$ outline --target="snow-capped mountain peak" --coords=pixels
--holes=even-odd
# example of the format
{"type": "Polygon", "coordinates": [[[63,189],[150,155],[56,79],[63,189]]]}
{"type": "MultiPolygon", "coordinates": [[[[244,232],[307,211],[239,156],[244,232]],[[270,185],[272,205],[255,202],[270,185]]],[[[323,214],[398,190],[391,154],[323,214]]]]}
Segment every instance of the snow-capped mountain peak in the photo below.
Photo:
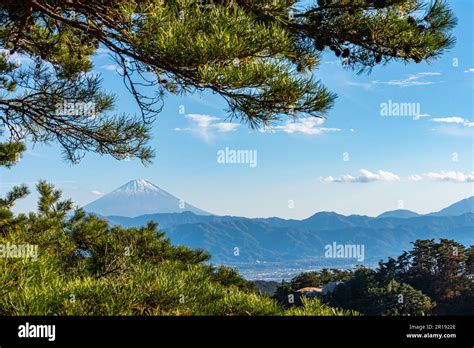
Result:
{"type": "Polygon", "coordinates": [[[164,213],[179,213],[189,211],[199,215],[211,215],[200,209],[193,206],[162,189],[148,180],[144,179],[137,179],[128,182],[124,185],[104,196],[85,206],[83,210],[105,216],[119,216],[132,217],[149,214],[164,213]]]}
{"type": "Polygon", "coordinates": [[[145,179],[136,179],[129,182],[119,188],[115,191],[122,191],[128,194],[147,193],[163,194],[171,196],[169,193],[163,190],[156,185],[149,181],[145,179]]]}

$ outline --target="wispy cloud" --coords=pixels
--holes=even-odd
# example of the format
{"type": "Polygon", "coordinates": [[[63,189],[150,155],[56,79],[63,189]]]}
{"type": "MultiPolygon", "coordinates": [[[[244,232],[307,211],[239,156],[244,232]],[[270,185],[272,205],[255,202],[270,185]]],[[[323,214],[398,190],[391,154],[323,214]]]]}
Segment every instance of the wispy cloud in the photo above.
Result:
{"type": "Polygon", "coordinates": [[[117,64],[106,64],[101,66],[101,68],[102,68],[109,71],[123,73],[123,69],[117,64]]]}
{"type": "Polygon", "coordinates": [[[438,172],[430,172],[422,174],[418,174],[410,176],[409,179],[411,181],[418,182],[423,180],[427,180],[443,182],[464,183],[474,182],[474,172],[469,173],[465,174],[461,172],[449,171],[442,171],[438,172]]]}
{"type": "Polygon", "coordinates": [[[187,114],[189,115],[185,115],[185,117],[193,122],[199,127],[208,128],[211,124],[211,123],[219,119],[218,117],[214,117],[209,115],[199,114],[187,114]]]}
{"type": "Polygon", "coordinates": [[[92,190],[91,192],[93,195],[100,196],[104,195],[105,194],[101,192],[96,190],[92,190]]]}
{"type": "Polygon", "coordinates": [[[357,176],[347,175],[343,175],[339,177],[334,177],[330,176],[322,178],[322,181],[328,183],[360,183],[383,182],[390,182],[399,181],[400,177],[397,175],[388,171],[380,170],[376,172],[372,172],[362,168],[357,176]]]}
{"type": "Polygon", "coordinates": [[[398,175],[388,171],[378,170],[380,171],[374,172],[365,169],[361,169],[358,175],[354,176],[352,175],[344,175],[337,177],[330,176],[321,178],[321,181],[327,183],[361,183],[384,182],[392,182],[405,181],[410,182],[433,181],[441,182],[462,183],[469,183],[474,182],[474,172],[465,174],[465,173],[453,171],[448,171],[430,172],[419,174],[414,174],[403,179],[398,175]]]}
{"type": "Polygon", "coordinates": [[[432,128],[431,130],[439,133],[445,135],[459,137],[472,137],[474,128],[474,122],[464,118],[460,117],[437,117],[430,120],[438,125],[432,128]]]}
{"type": "Polygon", "coordinates": [[[220,122],[212,125],[212,127],[216,129],[219,132],[231,132],[237,130],[240,126],[239,124],[227,122],[220,122]]]}
{"type": "Polygon", "coordinates": [[[106,70],[113,71],[117,71],[118,68],[119,70],[119,66],[116,64],[104,64],[106,65],[102,65],[101,67],[106,70]]]}
{"type": "Polygon", "coordinates": [[[422,73],[412,74],[403,79],[395,79],[386,81],[382,81],[376,80],[371,82],[374,84],[383,84],[393,86],[397,86],[402,88],[416,86],[420,86],[431,85],[435,83],[435,81],[427,80],[428,77],[432,77],[441,75],[440,73],[434,72],[424,72],[422,73]]]}
{"type": "Polygon", "coordinates": [[[192,125],[190,127],[182,128],[175,128],[175,131],[187,131],[192,132],[196,134],[205,140],[209,141],[215,133],[223,133],[232,132],[236,130],[240,127],[240,124],[233,123],[229,122],[220,122],[221,118],[203,114],[188,114],[184,117],[191,121],[192,125]]]}
{"type": "Polygon", "coordinates": [[[318,118],[313,117],[297,121],[288,121],[283,125],[273,126],[269,126],[261,129],[261,132],[266,133],[279,132],[290,133],[288,134],[299,133],[309,135],[319,135],[323,133],[334,132],[338,132],[342,130],[338,128],[331,128],[319,127],[324,124],[324,119],[318,118]]]}
{"type": "Polygon", "coordinates": [[[460,117],[445,117],[441,118],[434,118],[430,120],[433,122],[440,123],[451,124],[460,125],[468,127],[472,127],[474,126],[474,122],[460,117]]]}
{"type": "Polygon", "coordinates": [[[368,90],[372,89],[374,86],[374,84],[370,82],[358,82],[351,81],[347,82],[347,85],[355,87],[358,87],[363,89],[368,90]]]}
{"type": "Polygon", "coordinates": [[[325,61],[324,64],[331,65],[342,65],[341,61],[339,60],[333,60],[331,61],[325,61]]]}

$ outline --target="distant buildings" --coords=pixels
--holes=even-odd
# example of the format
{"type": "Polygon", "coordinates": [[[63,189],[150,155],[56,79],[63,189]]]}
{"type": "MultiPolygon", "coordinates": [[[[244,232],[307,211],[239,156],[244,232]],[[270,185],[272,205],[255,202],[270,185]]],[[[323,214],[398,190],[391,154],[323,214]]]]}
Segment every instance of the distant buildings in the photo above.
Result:
{"type": "Polygon", "coordinates": [[[323,291],[323,287],[307,287],[303,288],[296,290],[295,294],[295,298],[299,298],[302,296],[304,296],[308,298],[314,298],[319,296],[322,295],[323,291]]]}
{"type": "Polygon", "coordinates": [[[297,290],[293,293],[295,302],[297,305],[301,304],[301,297],[312,298],[316,298],[323,295],[327,295],[333,292],[339,284],[344,283],[340,281],[335,282],[330,282],[318,287],[305,287],[297,290]]]}

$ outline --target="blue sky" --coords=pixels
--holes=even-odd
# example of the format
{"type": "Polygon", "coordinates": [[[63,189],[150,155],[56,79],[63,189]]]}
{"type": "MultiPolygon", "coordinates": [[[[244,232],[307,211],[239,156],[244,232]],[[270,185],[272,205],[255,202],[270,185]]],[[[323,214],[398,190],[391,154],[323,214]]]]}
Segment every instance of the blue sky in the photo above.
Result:
{"type": "MultiPolygon", "coordinates": [[[[474,56],[472,15],[474,11],[474,2],[467,0],[450,1],[459,21],[454,33],[458,41],[455,47],[430,64],[392,64],[374,69],[370,75],[360,75],[344,70],[334,56],[328,54],[314,74],[332,91],[339,95],[336,103],[324,123],[317,121],[292,124],[284,121],[265,131],[251,130],[243,124],[230,125],[225,113],[226,105],[218,96],[207,94],[180,97],[167,96],[163,110],[154,123],[152,144],[157,154],[153,164],[145,167],[138,161],[117,161],[111,158],[88,154],[80,164],[72,166],[62,160],[59,147],[53,144],[31,146],[18,165],[9,170],[0,169],[0,193],[4,194],[13,184],[26,183],[32,187],[40,178],[54,183],[79,205],[87,204],[132,179],[146,178],[169,192],[202,209],[213,213],[254,217],[259,216],[278,216],[288,218],[304,218],[318,211],[334,211],[345,214],[375,215],[401,207],[423,213],[438,210],[454,202],[474,194],[473,142],[474,126],[474,56]],[[257,165],[219,163],[217,152],[224,149],[257,151],[257,165]],[[409,103],[419,108],[421,117],[406,116],[381,116],[381,108],[390,101],[394,105],[409,103]]],[[[134,114],[139,111],[112,66],[113,62],[105,55],[99,55],[94,59],[95,71],[103,75],[105,89],[117,95],[116,111],[134,114]]],[[[36,194],[16,204],[16,211],[35,210],[36,194]]]]}

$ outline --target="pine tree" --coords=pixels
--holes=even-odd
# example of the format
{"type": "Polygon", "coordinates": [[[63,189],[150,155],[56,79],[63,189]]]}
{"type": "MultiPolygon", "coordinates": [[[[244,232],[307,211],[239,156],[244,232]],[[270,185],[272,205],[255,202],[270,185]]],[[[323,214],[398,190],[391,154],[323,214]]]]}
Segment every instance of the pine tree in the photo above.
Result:
{"type": "MultiPolygon", "coordinates": [[[[25,185],[20,185],[18,186],[14,186],[4,197],[0,197],[0,236],[6,233],[7,228],[13,223],[13,214],[10,210],[18,200],[24,198],[29,194],[29,188],[25,185]]],[[[19,160],[21,153],[25,150],[25,146],[21,143],[6,143],[4,144],[0,143],[0,168],[3,167],[9,169],[19,160]]]]}
{"type": "Polygon", "coordinates": [[[436,0],[428,4],[418,0],[319,0],[303,10],[298,9],[296,0],[178,0],[168,1],[134,0],[85,1],[35,0],[4,0],[0,6],[0,86],[0,124],[5,127],[12,142],[20,142],[28,138],[41,142],[55,141],[62,145],[66,159],[77,163],[87,150],[120,158],[137,157],[146,163],[154,156],[147,144],[151,121],[162,108],[164,97],[169,93],[193,93],[197,91],[210,91],[223,97],[228,103],[229,115],[255,127],[266,125],[287,115],[291,117],[324,117],[333,104],[336,95],[328,90],[310,72],[318,66],[322,51],[331,51],[340,58],[346,68],[362,72],[392,61],[414,62],[429,61],[439,56],[455,42],[449,32],[457,22],[445,1],[436,0]],[[110,115],[115,97],[102,91],[100,77],[92,74],[91,56],[100,48],[110,50],[127,87],[140,107],[141,117],[110,115]],[[94,104],[94,115],[70,111],[66,105],[94,104]],[[19,66],[8,56],[16,53],[31,58],[31,64],[19,66]]]}
{"type": "Polygon", "coordinates": [[[208,253],[200,249],[191,249],[182,245],[174,246],[153,221],[140,228],[125,228],[109,225],[105,220],[81,210],[73,211],[69,200],[62,200],[60,191],[45,182],[40,182],[37,186],[39,198],[37,211],[28,214],[10,215],[8,226],[0,226],[0,315],[217,315],[353,315],[357,313],[332,308],[317,301],[307,301],[298,309],[283,309],[276,301],[257,293],[256,288],[233,269],[225,267],[216,268],[206,262],[210,257],[208,253]],[[35,247],[36,252],[18,257],[3,254],[6,245],[35,247]]]}

